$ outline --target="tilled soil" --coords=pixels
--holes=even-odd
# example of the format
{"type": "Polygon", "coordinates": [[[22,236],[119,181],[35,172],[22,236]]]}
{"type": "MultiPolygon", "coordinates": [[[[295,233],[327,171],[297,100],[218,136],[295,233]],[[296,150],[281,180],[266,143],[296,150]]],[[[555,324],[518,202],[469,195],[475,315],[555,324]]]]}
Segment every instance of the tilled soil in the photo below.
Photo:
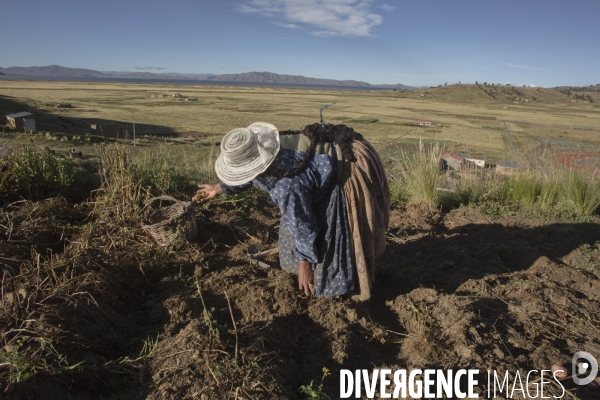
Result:
{"type": "MultiPolygon", "coordinates": [[[[94,225],[86,235],[70,237],[55,267],[57,290],[43,292],[46,267],[37,279],[35,263],[18,269],[14,262],[5,264],[2,341],[5,346],[0,366],[0,396],[9,399],[65,398],[78,399],[287,399],[306,398],[300,387],[321,382],[324,366],[332,372],[324,380],[323,391],[338,399],[340,369],[405,368],[465,368],[511,372],[547,369],[554,363],[569,363],[575,351],[586,350],[600,360],[600,284],[597,260],[589,258],[589,251],[600,245],[599,223],[551,223],[514,216],[493,219],[470,207],[445,213],[424,212],[416,208],[392,210],[387,252],[379,259],[373,298],[363,304],[346,298],[308,299],[298,291],[296,278],[278,268],[276,256],[266,260],[272,268],[253,267],[246,261],[246,247],[259,242],[263,250],[277,246],[278,213],[259,199],[205,205],[197,209],[199,236],[190,244],[169,252],[158,249],[135,227],[119,241],[111,230],[94,225]],[[25,363],[27,355],[36,372],[15,385],[15,365],[25,363]],[[8,275],[20,273],[30,279],[29,283],[7,285],[8,275]],[[53,339],[54,353],[41,345],[42,337],[53,339]]],[[[598,399],[596,392],[564,383],[573,398],[598,399]]],[[[0,250],[12,247],[7,235],[0,244],[0,250]]],[[[45,228],[44,234],[57,233],[56,229],[45,228]]],[[[548,387],[549,396],[560,389],[548,387]]],[[[15,252],[0,256],[13,259],[15,252]]]]}

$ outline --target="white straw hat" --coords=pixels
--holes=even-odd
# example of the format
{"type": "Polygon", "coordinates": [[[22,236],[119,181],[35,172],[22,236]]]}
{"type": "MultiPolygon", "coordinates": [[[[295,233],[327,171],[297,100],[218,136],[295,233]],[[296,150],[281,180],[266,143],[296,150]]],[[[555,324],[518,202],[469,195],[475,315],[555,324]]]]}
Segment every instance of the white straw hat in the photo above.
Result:
{"type": "Polygon", "coordinates": [[[221,151],[215,163],[215,168],[218,178],[224,183],[231,186],[236,186],[249,182],[268,168],[278,153],[280,148],[279,132],[276,127],[271,124],[257,121],[246,128],[236,128],[227,133],[221,141],[221,151]]]}

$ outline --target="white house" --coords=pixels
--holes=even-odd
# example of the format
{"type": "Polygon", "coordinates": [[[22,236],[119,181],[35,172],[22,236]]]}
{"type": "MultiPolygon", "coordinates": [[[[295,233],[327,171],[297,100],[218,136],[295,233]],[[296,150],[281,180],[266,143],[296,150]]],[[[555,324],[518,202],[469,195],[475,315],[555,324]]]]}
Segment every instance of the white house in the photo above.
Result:
{"type": "Polygon", "coordinates": [[[475,156],[466,156],[465,159],[466,160],[473,163],[479,167],[484,168],[486,164],[486,160],[485,157],[475,156]]]}

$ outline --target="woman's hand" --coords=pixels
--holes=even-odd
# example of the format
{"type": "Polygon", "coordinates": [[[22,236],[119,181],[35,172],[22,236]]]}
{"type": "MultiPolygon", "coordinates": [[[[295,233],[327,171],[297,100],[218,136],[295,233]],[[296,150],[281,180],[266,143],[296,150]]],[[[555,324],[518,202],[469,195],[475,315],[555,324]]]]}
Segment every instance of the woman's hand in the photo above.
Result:
{"type": "Polygon", "coordinates": [[[298,276],[299,288],[302,292],[303,290],[307,297],[313,293],[314,276],[311,264],[306,261],[300,261],[298,276]]]}
{"type": "Polygon", "coordinates": [[[198,184],[199,189],[192,199],[195,202],[202,203],[210,200],[222,193],[222,189],[220,184],[198,184]]]}

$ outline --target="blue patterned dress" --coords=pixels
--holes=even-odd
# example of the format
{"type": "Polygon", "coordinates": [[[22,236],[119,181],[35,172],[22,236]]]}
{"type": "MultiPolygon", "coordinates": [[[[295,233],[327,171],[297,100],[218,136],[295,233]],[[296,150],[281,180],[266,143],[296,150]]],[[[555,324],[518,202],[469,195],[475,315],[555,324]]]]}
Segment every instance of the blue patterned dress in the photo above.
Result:
{"type": "MultiPolygon", "coordinates": [[[[277,177],[263,174],[246,184],[238,186],[231,186],[221,183],[221,187],[226,194],[236,194],[248,189],[253,184],[268,193],[270,203],[280,208],[282,216],[280,225],[279,248],[281,268],[289,272],[298,273],[299,261],[307,261],[315,265],[315,294],[319,297],[325,297],[341,295],[354,289],[353,272],[346,207],[343,192],[337,182],[336,161],[326,154],[314,154],[309,160],[306,168],[301,172],[291,177],[277,177]]],[[[304,152],[281,148],[273,162],[276,167],[282,170],[295,168],[303,158],[304,152]]]]}

